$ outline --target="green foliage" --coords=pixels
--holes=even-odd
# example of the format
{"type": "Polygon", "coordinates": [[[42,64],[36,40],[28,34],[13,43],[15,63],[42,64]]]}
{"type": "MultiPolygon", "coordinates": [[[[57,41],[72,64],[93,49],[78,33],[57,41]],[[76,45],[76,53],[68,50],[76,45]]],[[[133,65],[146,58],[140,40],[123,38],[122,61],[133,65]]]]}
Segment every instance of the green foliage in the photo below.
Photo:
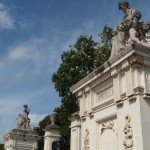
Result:
{"type": "Polygon", "coordinates": [[[4,150],[4,144],[0,144],[0,150],[4,150]]]}
{"type": "MultiPolygon", "coordinates": [[[[69,127],[70,125],[70,121],[68,120],[72,113],[78,111],[77,98],[70,92],[70,88],[80,80],[82,79],[88,74],[101,65],[108,59],[110,55],[111,43],[111,39],[113,35],[113,30],[109,27],[106,25],[103,30],[99,35],[101,40],[99,44],[93,41],[92,36],[89,36],[91,37],[81,35],[73,46],[70,46],[70,50],[69,50],[65,52],[61,55],[61,60],[62,62],[59,67],[57,71],[53,74],[52,79],[53,82],[56,90],[61,98],[61,102],[62,102],[61,106],[58,108],[54,108],[57,113],[58,122],[61,128],[61,133],[62,137],[66,142],[67,146],[65,150],[69,150],[70,138],[70,131],[69,127]]],[[[36,127],[35,129],[39,135],[43,136],[45,134],[42,130],[45,126],[49,124],[46,118],[39,123],[39,127],[36,127]]],[[[42,150],[42,147],[38,149],[42,150]]]]}
{"type": "Polygon", "coordinates": [[[70,123],[68,120],[72,113],[76,112],[78,110],[77,101],[76,97],[70,92],[70,88],[80,80],[84,77],[102,64],[108,59],[110,55],[111,45],[111,39],[113,35],[113,31],[110,27],[106,26],[105,26],[101,34],[99,35],[101,39],[101,43],[97,43],[93,41],[92,36],[89,36],[91,37],[81,35],[73,46],[70,46],[70,50],[66,52],[64,52],[61,56],[62,63],[60,65],[56,73],[53,74],[52,79],[54,83],[56,91],[58,91],[59,94],[62,99],[62,105],[58,108],[56,110],[59,120],[61,128],[61,135],[68,145],[68,150],[69,148],[70,131],[69,129],[70,123]]]}
{"type": "Polygon", "coordinates": [[[105,45],[107,45],[110,49],[111,47],[111,40],[114,34],[114,32],[112,28],[111,28],[107,25],[105,25],[103,30],[102,33],[99,34],[101,41],[102,44],[105,45]]]}
{"type": "Polygon", "coordinates": [[[70,95],[71,94],[69,88],[74,84],[87,75],[87,73],[92,71],[93,69],[102,64],[102,63],[99,58],[100,58],[100,51],[97,49],[94,48],[98,45],[92,39],[92,37],[89,37],[81,35],[77,40],[76,44],[74,46],[70,46],[71,49],[68,51],[63,53],[61,56],[62,63],[61,63],[59,68],[56,73],[53,74],[52,81],[54,82],[55,86],[55,88],[58,92],[61,97],[65,97],[70,95]],[[100,60],[98,61],[92,61],[94,60],[100,60]]]}

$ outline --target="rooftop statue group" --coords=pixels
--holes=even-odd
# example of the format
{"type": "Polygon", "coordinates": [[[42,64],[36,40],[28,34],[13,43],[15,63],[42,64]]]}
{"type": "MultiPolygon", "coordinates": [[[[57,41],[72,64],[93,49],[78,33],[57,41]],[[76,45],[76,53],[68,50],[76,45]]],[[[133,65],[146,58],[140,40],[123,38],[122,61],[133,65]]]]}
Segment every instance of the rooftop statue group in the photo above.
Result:
{"type": "Polygon", "coordinates": [[[23,113],[18,115],[17,120],[16,118],[17,122],[17,129],[31,129],[30,126],[30,120],[28,116],[30,112],[30,108],[29,110],[28,105],[23,105],[24,109],[23,113]]]}
{"type": "Polygon", "coordinates": [[[130,7],[128,2],[126,1],[120,1],[118,5],[119,10],[121,10],[125,13],[123,21],[115,28],[115,35],[112,39],[112,48],[111,57],[118,54],[123,49],[127,46],[130,45],[134,45],[132,44],[137,43],[147,47],[150,47],[150,22],[140,22],[141,17],[141,13],[135,9],[130,7]]]}

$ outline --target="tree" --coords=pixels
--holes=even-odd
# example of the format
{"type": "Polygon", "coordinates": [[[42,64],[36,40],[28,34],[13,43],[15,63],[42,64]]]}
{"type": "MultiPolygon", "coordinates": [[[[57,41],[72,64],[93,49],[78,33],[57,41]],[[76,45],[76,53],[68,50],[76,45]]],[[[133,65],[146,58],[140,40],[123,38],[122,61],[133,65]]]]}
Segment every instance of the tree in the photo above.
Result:
{"type": "Polygon", "coordinates": [[[61,128],[61,134],[63,138],[66,142],[68,146],[68,150],[69,149],[70,131],[69,129],[70,123],[68,120],[72,113],[76,112],[78,110],[77,101],[76,97],[70,92],[70,88],[80,80],[86,76],[88,74],[101,65],[109,58],[111,49],[111,39],[113,35],[113,30],[109,27],[106,25],[100,35],[101,43],[97,43],[93,41],[92,36],[89,37],[81,35],[77,40],[74,46],[70,46],[70,50],[66,52],[64,52],[61,56],[62,63],[60,65],[56,73],[54,73],[52,77],[52,81],[54,82],[55,88],[59,95],[62,99],[62,105],[58,108],[56,110],[59,120],[61,128]]]}
{"type": "MultiPolygon", "coordinates": [[[[72,113],[78,111],[77,98],[70,92],[70,88],[80,80],[86,76],[88,74],[101,65],[108,59],[110,55],[111,45],[111,39],[113,35],[113,30],[109,27],[106,25],[103,30],[101,34],[99,34],[101,40],[99,43],[93,41],[92,36],[88,37],[89,36],[84,36],[82,35],[79,37],[74,45],[69,47],[70,49],[62,54],[61,56],[61,60],[62,62],[59,67],[57,71],[53,74],[52,79],[53,82],[56,90],[61,98],[61,102],[62,102],[61,106],[55,109],[60,127],[61,127],[61,133],[63,140],[65,140],[67,146],[65,150],[69,150],[70,138],[70,130],[69,128],[70,124],[69,120],[68,120],[72,113]]],[[[35,130],[42,135],[41,129],[35,130]]],[[[40,128],[44,126],[39,125],[39,129],[40,128]]]]}
{"type": "Polygon", "coordinates": [[[0,144],[0,150],[4,150],[4,144],[0,144]]]}

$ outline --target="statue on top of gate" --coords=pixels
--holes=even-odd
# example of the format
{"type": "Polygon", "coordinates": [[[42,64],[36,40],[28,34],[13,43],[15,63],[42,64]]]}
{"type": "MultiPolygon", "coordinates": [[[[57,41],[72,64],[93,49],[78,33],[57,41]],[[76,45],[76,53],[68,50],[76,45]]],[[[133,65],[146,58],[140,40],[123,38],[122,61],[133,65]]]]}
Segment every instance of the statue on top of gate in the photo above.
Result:
{"type": "Polygon", "coordinates": [[[150,22],[140,22],[141,17],[141,13],[137,10],[134,8],[130,7],[129,3],[126,1],[120,1],[118,5],[119,10],[122,10],[124,14],[125,14],[123,19],[117,27],[116,25],[115,31],[115,35],[112,39],[112,46],[111,57],[118,54],[120,52],[127,46],[130,45],[134,45],[132,44],[137,43],[150,48],[150,22]]]}
{"type": "Polygon", "coordinates": [[[16,118],[17,122],[17,128],[20,129],[31,129],[30,126],[30,120],[28,116],[30,112],[30,108],[29,110],[28,105],[23,105],[24,109],[23,113],[18,115],[17,120],[16,118]]]}

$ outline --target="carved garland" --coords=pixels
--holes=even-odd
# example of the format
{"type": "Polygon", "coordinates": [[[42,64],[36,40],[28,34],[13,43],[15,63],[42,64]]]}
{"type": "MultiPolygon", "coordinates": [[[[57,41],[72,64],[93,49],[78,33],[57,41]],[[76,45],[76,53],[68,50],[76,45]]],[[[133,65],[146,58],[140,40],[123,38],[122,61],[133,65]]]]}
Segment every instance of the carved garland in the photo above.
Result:
{"type": "Polygon", "coordinates": [[[130,123],[131,123],[131,117],[132,116],[128,115],[124,118],[126,119],[125,126],[124,130],[123,130],[125,135],[123,144],[125,148],[125,150],[133,150],[133,132],[132,127],[130,123]]]}
{"type": "Polygon", "coordinates": [[[106,129],[110,129],[114,131],[115,132],[116,132],[114,128],[114,122],[112,121],[108,121],[110,122],[104,123],[102,125],[101,132],[101,136],[103,134],[106,129]]]}
{"type": "Polygon", "coordinates": [[[90,141],[89,136],[89,129],[87,127],[84,140],[84,150],[89,150],[90,149],[89,142],[90,141]]]}

